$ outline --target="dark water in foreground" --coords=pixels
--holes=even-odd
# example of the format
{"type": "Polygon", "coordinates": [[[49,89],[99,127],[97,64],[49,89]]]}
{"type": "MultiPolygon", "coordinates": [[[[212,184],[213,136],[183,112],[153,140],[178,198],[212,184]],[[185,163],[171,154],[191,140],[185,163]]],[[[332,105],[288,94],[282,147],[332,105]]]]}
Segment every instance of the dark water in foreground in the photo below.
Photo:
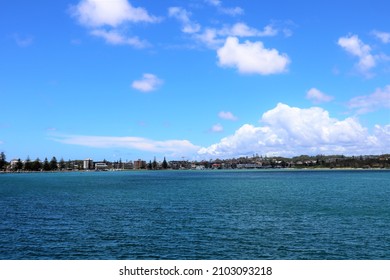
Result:
{"type": "Polygon", "coordinates": [[[95,172],[39,174],[0,174],[0,259],[390,259],[390,171],[154,171],[144,172],[95,172]]]}

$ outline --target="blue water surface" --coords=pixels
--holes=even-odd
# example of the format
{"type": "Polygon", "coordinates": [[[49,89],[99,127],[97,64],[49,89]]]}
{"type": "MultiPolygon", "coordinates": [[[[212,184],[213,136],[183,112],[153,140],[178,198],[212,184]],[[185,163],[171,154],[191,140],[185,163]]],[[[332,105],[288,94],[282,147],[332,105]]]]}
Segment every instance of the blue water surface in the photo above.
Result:
{"type": "Polygon", "coordinates": [[[390,259],[390,171],[334,171],[219,171],[155,171],[0,174],[0,259],[229,259],[390,259]]]}

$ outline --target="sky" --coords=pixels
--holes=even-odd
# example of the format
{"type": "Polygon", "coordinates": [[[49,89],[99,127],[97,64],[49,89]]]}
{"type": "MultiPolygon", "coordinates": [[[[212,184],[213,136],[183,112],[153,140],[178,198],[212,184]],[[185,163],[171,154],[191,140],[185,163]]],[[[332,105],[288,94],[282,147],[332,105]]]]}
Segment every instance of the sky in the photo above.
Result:
{"type": "Polygon", "coordinates": [[[285,0],[265,1],[191,0],[187,1],[119,0],[15,0],[0,2],[0,151],[5,153],[8,161],[14,158],[49,158],[109,160],[129,161],[138,159],[197,160],[258,155],[266,156],[329,155],[335,154],[360,155],[390,153],[390,2],[386,0],[326,1],[285,0]]]}

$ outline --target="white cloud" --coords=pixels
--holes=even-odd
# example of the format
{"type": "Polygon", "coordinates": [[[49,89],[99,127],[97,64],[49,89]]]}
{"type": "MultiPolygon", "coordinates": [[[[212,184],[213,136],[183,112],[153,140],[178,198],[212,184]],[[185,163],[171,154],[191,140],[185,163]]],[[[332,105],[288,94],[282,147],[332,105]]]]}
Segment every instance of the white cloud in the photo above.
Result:
{"type": "Polygon", "coordinates": [[[348,103],[348,108],[356,110],[357,114],[362,114],[370,112],[375,111],[382,108],[390,109],[390,85],[388,85],[382,89],[379,88],[373,93],[369,95],[355,97],[351,99],[348,103]]]}
{"type": "Polygon", "coordinates": [[[236,7],[228,8],[221,7],[219,10],[220,12],[231,16],[235,16],[244,14],[244,10],[240,7],[236,7]]]}
{"type": "Polygon", "coordinates": [[[357,66],[360,71],[367,74],[370,69],[376,66],[376,62],[375,58],[371,53],[371,47],[365,44],[359,39],[357,35],[349,35],[351,36],[341,37],[338,41],[338,45],[340,46],[349,53],[353,55],[358,57],[359,59],[357,66]]]}
{"type": "Polygon", "coordinates": [[[222,125],[218,123],[218,124],[213,125],[211,129],[212,132],[222,132],[224,130],[222,125]]]}
{"type": "Polygon", "coordinates": [[[96,148],[124,148],[133,149],[141,151],[161,153],[169,153],[178,155],[195,153],[200,147],[193,145],[189,140],[172,140],[160,141],[139,137],[123,137],[101,136],[70,135],[58,135],[56,136],[52,136],[52,140],[62,143],[96,148]]]}
{"type": "Polygon", "coordinates": [[[138,37],[129,37],[129,38],[115,30],[105,31],[107,30],[100,29],[96,29],[91,31],[91,34],[97,37],[104,38],[107,43],[115,45],[129,45],[138,48],[144,48],[150,45],[149,44],[149,43],[145,41],[140,40],[138,37]]]}
{"type": "Polygon", "coordinates": [[[224,138],[219,142],[208,147],[201,148],[198,152],[199,156],[232,157],[256,153],[268,155],[273,155],[292,156],[302,154],[360,154],[389,152],[389,142],[390,126],[376,126],[374,133],[370,135],[367,129],[362,126],[356,119],[348,118],[344,120],[340,120],[330,117],[328,112],[321,108],[315,107],[304,109],[293,107],[280,103],[275,108],[263,114],[261,121],[264,125],[256,127],[250,124],[246,124],[239,128],[234,134],[224,138]]]}
{"type": "Polygon", "coordinates": [[[221,0],[207,0],[205,1],[211,5],[216,6],[220,6],[222,4],[221,0]]]}
{"type": "Polygon", "coordinates": [[[273,25],[266,25],[262,31],[258,30],[255,28],[250,27],[246,24],[241,22],[239,22],[230,27],[226,27],[218,31],[219,36],[220,35],[238,37],[252,37],[257,36],[255,37],[273,36],[277,35],[278,31],[271,26],[273,25]]]}
{"type": "Polygon", "coordinates": [[[244,10],[240,7],[232,7],[226,8],[228,7],[223,7],[222,2],[223,1],[217,0],[206,0],[206,4],[207,3],[213,6],[217,7],[219,12],[222,13],[232,16],[242,15],[244,12],[244,10]]]}
{"type": "Polygon", "coordinates": [[[236,121],[238,118],[236,116],[235,117],[233,113],[226,111],[228,112],[222,111],[218,113],[218,116],[222,119],[236,121]]]}
{"type": "Polygon", "coordinates": [[[205,28],[202,33],[198,33],[194,35],[195,39],[200,42],[206,44],[206,46],[213,49],[217,49],[221,47],[225,43],[226,37],[230,36],[235,37],[257,37],[274,36],[278,34],[278,30],[273,27],[272,25],[268,25],[263,28],[263,30],[259,30],[255,28],[251,27],[244,23],[240,22],[235,24],[231,26],[225,26],[219,29],[213,28],[205,28]]]}
{"type": "Polygon", "coordinates": [[[129,45],[138,48],[143,48],[151,45],[144,40],[140,40],[137,36],[127,36],[126,33],[128,23],[134,23],[143,22],[152,23],[160,21],[160,19],[149,14],[144,8],[134,7],[126,0],[82,0],[76,5],[71,7],[71,15],[76,18],[78,22],[87,28],[91,35],[102,38],[109,44],[118,45],[129,45]]]}
{"type": "Polygon", "coordinates": [[[224,41],[223,39],[219,38],[218,37],[218,30],[213,28],[206,28],[203,32],[199,34],[195,34],[195,36],[194,36],[196,40],[204,44],[208,47],[212,49],[216,49],[223,45],[224,41]]]}
{"type": "Polygon", "coordinates": [[[72,7],[72,13],[78,20],[83,25],[91,27],[98,27],[106,25],[113,27],[116,27],[126,22],[156,22],[160,19],[150,15],[144,8],[134,7],[126,0],[83,0],[78,4],[72,7]]]}
{"type": "Polygon", "coordinates": [[[280,73],[287,71],[287,67],[290,61],[286,54],[281,54],[275,49],[266,49],[261,41],[255,42],[246,41],[240,45],[238,38],[234,37],[228,37],[225,42],[224,46],[217,50],[218,62],[221,67],[232,67],[237,68],[240,73],[266,75],[280,73]]]}
{"type": "Polygon", "coordinates": [[[139,80],[133,81],[132,86],[133,88],[143,92],[148,92],[156,90],[157,88],[163,84],[163,80],[159,79],[156,75],[148,73],[144,73],[146,74],[143,74],[143,78],[139,80]]]}
{"type": "Polygon", "coordinates": [[[375,141],[377,142],[375,143],[380,145],[379,140],[386,145],[381,153],[387,153],[390,145],[390,125],[381,126],[379,125],[375,125],[374,130],[374,136],[375,134],[373,141],[375,141]]]}
{"type": "MultiPolygon", "coordinates": [[[[198,43],[205,44],[208,48],[215,49],[220,48],[223,44],[228,36],[237,37],[258,37],[275,36],[279,33],[279,29],[276,29],[273,24],[266,25],[262,30],[249,26],[243,22],[238,22],[232,25],[224,25],[219,28],[206,27],[202,28],[200,24],[195,21],[191,20],[191,13],[185,9],[180,7],[170,7],[168,10],[168,15],[173,18],[177,19],[181,24],[181,32],[188,34],[198,43]]],[[[222,1],[206,1],[208,4],[222,8],[222,1]]]]}
{"type": "Polygon", "coordinates": [[[174,17],[182,23],[182,31],[185,33],[190,33],[190,34],[198,32],[201,28],[201,26],[197,23],[190,20],[191,13],[187,12],[185,9],[178,7],[170,7],[168,11],[170,17],[174,17]]]}
{"type": "Polygon", "coordinates": [[[386,43],[384,44],[390,43],[390,33],[386,32],[383,32],[375,30],[371,32],[373,33],[372,34],[384,43],[386,43]]]}
{"type": "Polygon", "coordinates": [[[333,100],[333,97],[325,94],[315,88],[311,88],[308,92],[307,91],[306,98],[310,100],[314,103],[316,104],[326,102],[333,100]]]}

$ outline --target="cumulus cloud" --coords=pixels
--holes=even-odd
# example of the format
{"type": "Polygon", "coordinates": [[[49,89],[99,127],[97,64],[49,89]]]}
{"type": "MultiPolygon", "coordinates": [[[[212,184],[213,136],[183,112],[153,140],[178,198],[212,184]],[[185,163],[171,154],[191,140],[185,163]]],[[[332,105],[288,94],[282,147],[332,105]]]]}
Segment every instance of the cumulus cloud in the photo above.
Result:
{"type": "Polygon", "coordinates": [[[372,68],[376,66],[376,62],[375,58],[371,53],[371,47],[365,44],[359,39],[357,35],[352,35],[348,36],[339,38],[338,43],[343,49],[352,55],[358,57],[359,61],[357,65],[358,68],[361,72],[366,73],[372,68]]]}
{"type": "Polygon", "coordinates": [[[325,94],[325,93],[322,92],[315,88],[311,88],[311,89],[307,91],[306,98],[310,100],[314,103],[317,104],[325,102],[329,102],[329,101],[333,100],[333,97],[325,94]]]}
{"type": "Polygon", "coordinates": [[[134,7],[126,0],[112,0],[108,1],[104,0],[82,0],[76,5],[71,7],[71,15],[82,25],[89,29],[91,35],[102,38],[109,44],[118,45],[129,45],[137,48],[141,48],[151,45],[143,40],[138,39],[136,36],[127,36],[126,33],[128,23],[133,23],[144,22],[151,23],[158,22],[160,19],[149,14],[144,8],[138,7],[134,7]]]}
{"type": "Polygon", "coordinates": [[[198,23],[191,21],[190,17],[192,13],[190,13],[184,9],[179,7],[170,7],[168,11],[170,17],[174,17],[182,23],[182,32],[187,33],[194,33],[198,32],[201,28],[201,27],[198,23]]]}
{"type": "Polygon", "coordinates": [[[390,144],[390,124],[388,125],[381,126],[379,125],[375,125],[374,130],[374,134],[373,141],[375,141],[377,145],[378,145],[382,144],[378,141],[380,141],[386,145],[383,150],[382,153],[384,152],[388,152],[388,151],[390,144]]]}
{"type": "Polygon", "coordinates": [[[218,64],[222,67],[230,67],[237,68],[240,73],[267,75],[281,73],[287,71],[287,67],[290,62],[290,60],[286,54],[281,54],[275,49],[266,49],[261,41],[255,42],[245,41],[244,43],[240,43],[237,37],[228,37],[225,42],[224,46],[217,50],[218,64]]]}
{"type": "Polygon", "coordinates": [[[150,45],[149,44],[149,43],[145,41],[141,40],[137,37],[127,37],[119,32],[115,30],[111,30],[107,31],[102,29],[91,30],[91,35],[105,39],[106,42],[110,44],[117,45],[129,45],[138,48],[144,48],[150,45]]]}
{"type": "Polygon", "coordinates": [[[58,135],[56,136],[52,136],[52,140],[62,143],[96,148],[124,148],[133,149],[141,151],[160,153],[164,153],[179,154],[177,155],[195,153],[200,147],[193,145],[189,140],[174,140],[158,141],[146,138],[138,137],[123,137],[101,136],[70,135],[58,135]]]}
{"type": "Polygon", "coordinates": [[[150,15],[144,8],[134,7],[126,0],[112,0],[108,1],[104,0],[83,0],[71,9],[74,17],[83,25],[93,27],[98,27],[106,25],[113,27],[115,27],[126,22],[155,22],[159,19],[150,15]]]}
{"type": "Polygon", "coordinates": [[[199,156],[231,157],[256,153],[268,155],[273,155],[292,156],[302,154],[356,154],[379,153],[388,151],[389,137],[388,135],[390,130],[389,126],[377,126],[372,136],[355,118],[348,118],[341,120],[330,117],[328,112],[321,108],[317,107],[313,107],[306,109],[291,107],[285,104],[279,103],[275,108],[264,113],[261,119],[262,126],[255,126],[250,124],[246,124],[239,128],[235,133],[220,140],[221,141],[208,147],[201,148],[198,152],[199,156]],[[383,137],[385,134],[387,138],[383,137]]]}
{"type": "Polygon", "coordinates": [[[348,108],[355,110],[358,114],[362,114],[378,110],[382,108],[390,109],[390,84],[383,88],[383,89],[379,88],[373,93],[369,95],[360,96],[352,98],[348,103],[348,108]]]}
{"type": "Polygon", "coordinates": [[[381,41],[385,44],[390,43],[390,33],[388,32],[383,32],[375,30],[371,32],[373,33],[372,34],[381,41]]]}
{"type": "Polygon", "coordinates": [[[238,119],[234,114],[228,111],[227,112],[223,111],[222,111],[218,113],[218,115],[221,119],[235,121],[238,119]]]}
{"type": "Polygon", "coordinates": [[[142,79],[134,81],[133,80],[132,86],[133,88],[143,92],[148,92],[156,90],[157,88],[163,84],[163,80],[159,79],[156,75],[148,73],[144,73],[142,79]]]}

